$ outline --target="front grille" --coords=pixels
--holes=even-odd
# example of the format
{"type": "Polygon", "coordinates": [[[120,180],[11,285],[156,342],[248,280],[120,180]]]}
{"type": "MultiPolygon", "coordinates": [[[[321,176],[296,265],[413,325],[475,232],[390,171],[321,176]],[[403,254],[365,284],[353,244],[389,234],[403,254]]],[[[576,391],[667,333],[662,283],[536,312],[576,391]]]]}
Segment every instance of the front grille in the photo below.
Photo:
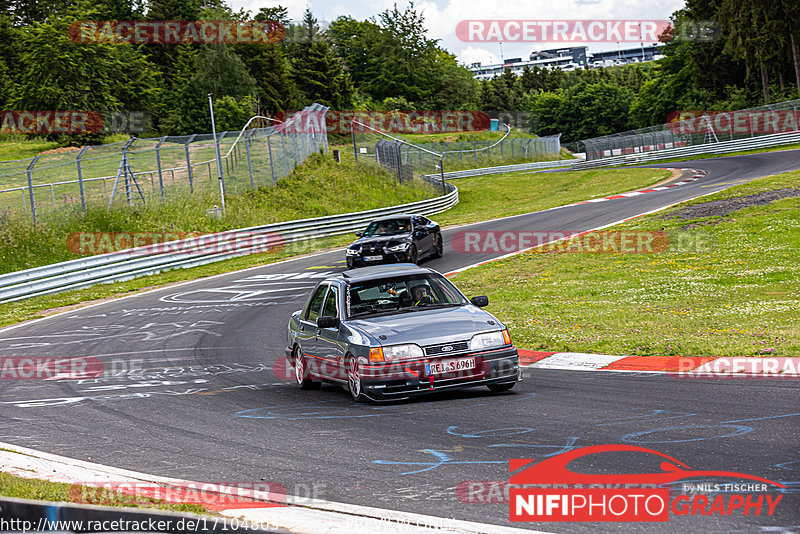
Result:
{"type": "Polygon", "coordinates": [[[426,355],[430,356],[439,355],[444,355],[455,352],[464,351],[468,350],[469,347],[468,342],[463,341],[461,342],[456,342],[429,346],[425,347],[425,351],[426,355]],[[445,347],[452,347],[452,350],[445,350],[445,347]]]}

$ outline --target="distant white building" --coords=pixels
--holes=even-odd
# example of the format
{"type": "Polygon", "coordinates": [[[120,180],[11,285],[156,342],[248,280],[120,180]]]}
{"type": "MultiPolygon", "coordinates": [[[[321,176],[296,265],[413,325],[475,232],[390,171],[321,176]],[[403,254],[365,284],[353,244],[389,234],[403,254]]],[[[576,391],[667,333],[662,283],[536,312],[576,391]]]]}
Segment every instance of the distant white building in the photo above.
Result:
{"type": "Polygon", "coordinates": [[[579,68],[594,68],[650,61],[664,57],[660,54],[663,43],[623,49],[589,53],[586,46],[545,50],[532,52],[527,61],[520,58],[509,58],[498,64],[483,65],[479,62],[471,64],[469,68],[477,79],[482,80],[490,79],[501,74],[508,68],[515,75],[520,76],[527,65],[531,70],[535,67],[553,69],[557,68],[566,71],[570,71],[579,68]]]}

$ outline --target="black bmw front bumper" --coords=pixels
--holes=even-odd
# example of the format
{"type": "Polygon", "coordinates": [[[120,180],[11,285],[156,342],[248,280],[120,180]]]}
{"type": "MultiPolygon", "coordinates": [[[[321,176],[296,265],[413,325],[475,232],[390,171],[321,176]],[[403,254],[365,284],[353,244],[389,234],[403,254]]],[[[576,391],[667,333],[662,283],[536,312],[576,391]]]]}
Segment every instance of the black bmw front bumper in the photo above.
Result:
{"type": "Polygon", "coordinates": [[[346,258],[348,268],[355,268],[373,265],[410,262],[410,260],[408,252],[396,252],[390,253],[375,251],[377,252],[355,255],[348,255],[346,258]],[[381,260],[372,260],[368,261],[363,258],[366,256],[368,257],[381,255],[381,260]]]}

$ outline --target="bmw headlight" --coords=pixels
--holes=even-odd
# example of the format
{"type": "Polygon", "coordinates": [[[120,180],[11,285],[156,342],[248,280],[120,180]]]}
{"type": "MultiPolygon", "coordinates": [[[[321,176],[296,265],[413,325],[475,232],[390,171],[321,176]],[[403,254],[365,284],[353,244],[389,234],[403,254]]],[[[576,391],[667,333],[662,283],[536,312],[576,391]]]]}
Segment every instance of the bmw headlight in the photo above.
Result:
{"type": "Polygon", "coordinates": [[[406,344],[402,345],[387,346],[383,347],[383,352],[385,360],[388,361],[398,359],[405,359],[420,358],[424,355],[421,347],[415,344],[406,344]]]}
{"type": "Polygon", "coordinates": [[[394,246],[388,247],[385,250],[388,252],[404,252],[409,249],[410,244],[409,242],[405,242],[394,246]]]}
{"type": "Polygon", "coordinates": [[[347,249],[346,250],[346,255],[349,256],[355,256],[359,254],[361,249],[349,248],[347,249]]]}
{"type": "Polygon", "coordinates": [[[503,330],[473,335],[470,341],[470,350],[480,350],[489,349],[511,344],[510,336],[507,330],[503,330]]]}

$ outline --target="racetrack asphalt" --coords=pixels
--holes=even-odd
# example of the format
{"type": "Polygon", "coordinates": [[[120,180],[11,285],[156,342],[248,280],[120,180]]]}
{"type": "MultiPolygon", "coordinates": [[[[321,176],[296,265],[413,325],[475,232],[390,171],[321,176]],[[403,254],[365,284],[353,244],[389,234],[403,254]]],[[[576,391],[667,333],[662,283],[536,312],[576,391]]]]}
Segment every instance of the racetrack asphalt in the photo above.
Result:
{"type": "MultiPolygon", "coordinates": [[[[0,357],[96,357],[114,374],[87,380],[0,380],[0,441],[71,457],[153,474],[199,481],[276,481],[294,495],[313,494],[322,499],[509,526],[507,503],[460,502],[455,490],[466,481],[507,481],[509,458],[542,458],[576,447],[612,443],[636,444],[666,453],[696,469],[739,471],[787,484],[774,516],[672,516],[669,523],[537,523],[512,525],[554,532],[653,531],[755,532],[767,528],[800,529],[800,448],[800,384],[793,380],[690,380],[640,373],[531,370],[512,392],[493,395],[483,388],[384,405],[356,405],[342,388],[327,385],[318,391],[301,391],[285,376],[282,364],[288,316],[299,307],[320,276],[343,269],[343,251],[334,251],[155,290],[0,330],[0,357]]],[[[530,214],[470,225],[469,230],[517,231],[588,230],[763,176],[800,168],[800,150],[655,165],[706,170],[708,175],[695,182],[648,194],[530,214]]],[[[445,230],[445,257],[420,263],[444,273],[496,257],[502,253],[457,253],[450,241],[463,227],[445,230]]],[[[583,468],[602,473],[659,471],[650,458],[616,453],[583,468]]]]}

